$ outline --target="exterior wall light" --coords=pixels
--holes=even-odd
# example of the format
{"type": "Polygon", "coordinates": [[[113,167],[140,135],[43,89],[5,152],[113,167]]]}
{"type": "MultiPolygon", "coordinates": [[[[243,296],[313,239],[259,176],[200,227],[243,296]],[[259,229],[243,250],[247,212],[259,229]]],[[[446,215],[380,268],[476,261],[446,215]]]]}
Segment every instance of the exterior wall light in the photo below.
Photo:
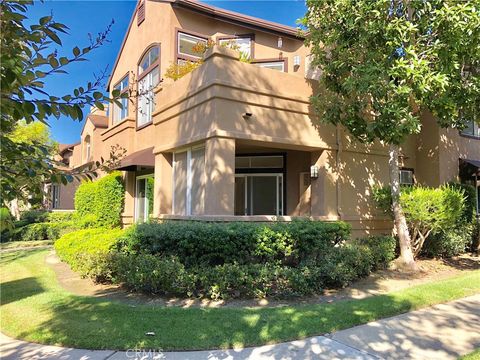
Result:
{"type": "Polygon", "coordinates": [[[312,165],[310,169],[310,177],[313,179],[315,179],[319,177],[319,167],[316,165],[312,165]]]}
{"type": "Polygon", "coordinates": [[[243,119],[247,120],[251,118],[253,115],[252,113],[248,112],[242,114],[243,119]]]}
{"type": "Polygon", "coordinates": [[[277,42],[277,46],[278,48],[282,48],[283,44],[283,40],[282,37],[279,37],[277,42]]]}

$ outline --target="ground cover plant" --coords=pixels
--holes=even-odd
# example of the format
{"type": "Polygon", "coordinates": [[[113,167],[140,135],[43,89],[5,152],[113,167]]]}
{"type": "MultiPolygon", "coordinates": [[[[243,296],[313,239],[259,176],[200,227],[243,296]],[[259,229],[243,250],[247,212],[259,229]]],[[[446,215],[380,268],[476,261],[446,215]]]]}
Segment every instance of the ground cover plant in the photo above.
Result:
{"type": "Polygon", "coordinates": [[[480,271],[473,271],[451,278],[413,287],[396,292],[364,299],[322,304],[265,308],[176,308],[148,305],[132,305],[95,298],[76,296],[64,290],[58,283],[54,271],[44,262],[48,251],[12,252],[4,255],[0,260],[1,301],[0,316],[2,332],[9,336],[33,342],[91,349],[129,349],[136,348],[172,350],[193,350],[250,346],[287,341],[327,333],[440,303],[450,301],[480,292],[480,271]],[[154,331],[157,336],[146,336],[147,331],[154,331]]]}
{"type": "Polygon", "coordinates": [[[386,235],[358,240],[350,240],[350,224],[339,222],[298,221],[287,223],[214,223],[183,221],[179,222],[149,223],[135,225],[123,232],[81,231],[68,234],[57,241],[55,247],[57,254],[75,270],[98,281],[120,284],[132,290],[164,295],[187,297],[204,297],[213,299],[305,296],[320,293],[326,288],[343,287],[379,268],[386,267],[395,256],[395,239],[386,235]]]}

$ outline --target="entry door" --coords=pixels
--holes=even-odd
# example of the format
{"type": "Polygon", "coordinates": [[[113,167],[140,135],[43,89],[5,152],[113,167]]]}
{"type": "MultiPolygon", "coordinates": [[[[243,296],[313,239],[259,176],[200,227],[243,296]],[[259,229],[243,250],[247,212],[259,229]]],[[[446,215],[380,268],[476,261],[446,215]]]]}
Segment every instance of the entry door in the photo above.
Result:
{"type": "Polygon", "coordinates": [[[278,216],[283,214],[283,174],[247,174],[243,175],[236,175],[235,182],[235,215],[274,215],[278,216]]]}
{"type": "Polygon", "coordinates": [[[149,217],[153,211],[153,187],[154,179],[152,175],[137,177],[136,182],[135,209],[135,222],[143,222],[148,221],[149,217]]]}

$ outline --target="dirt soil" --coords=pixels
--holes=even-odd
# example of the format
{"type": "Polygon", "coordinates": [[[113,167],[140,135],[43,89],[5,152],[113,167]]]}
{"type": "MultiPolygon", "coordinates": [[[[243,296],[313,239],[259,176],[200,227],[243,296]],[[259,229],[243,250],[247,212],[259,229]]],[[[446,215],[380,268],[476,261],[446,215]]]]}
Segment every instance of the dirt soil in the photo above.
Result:
{"type": "Polygon", "coordinates": [[[407,273],[392,269],[378,271],[366,278],[353,283],[350,287],[337,290],[326,290],[323,294],[318,296],[283,300],[271,299],[259,299],[218,301],[195,299],[167,298],[163,297],[130,292],[117,285],[96,284],[89,279],[84,279],[70,269],[68,265],[60,261],[53,250],[46,258],[46,262],[55,272],[61,286],[71,293],[82,296],[89,296],[127,303],[133,306],[142,304],[160,306],[195,307],[270,307],[322,303],[330,303],[335,301],[351,299],[360,299],[370,296],[384,294],[417,285],[437,280],[445,279],[464,272],[480,269],[480,256],[464,255],[449,259],[422,259],[416,260],[420,271],[413,273],[407,273]]]}

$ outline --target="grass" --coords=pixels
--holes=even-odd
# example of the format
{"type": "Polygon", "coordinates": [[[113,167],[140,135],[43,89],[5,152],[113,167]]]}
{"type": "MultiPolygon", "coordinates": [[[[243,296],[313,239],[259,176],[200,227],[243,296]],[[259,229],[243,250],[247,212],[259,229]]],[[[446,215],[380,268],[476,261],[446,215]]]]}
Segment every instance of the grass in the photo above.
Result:
{"type": "Polygon", "coordinates": [[[46,250],[31,250],[3,254],[0,265],[1,285],[1,299],[0,318],[3,332],[9,336],[34,342],[92,349],[116,349],[143,348],[163,350],[191,350],[250,346],[291,340],[331,332],[417,309],[460,298],[480,292],[480,271],[474,271],[449,279],[413,287],[399,292],[358,300],[344,301],[328,304],[307,305],[271,308],[192,308],[186,309],[144,305],[135,306],[94,298],[75,296],[60,288],[52,269],[45,265],[46,250]],[[156,336],[145,336],[147,331],[154,331],[156,336]]]}
{"type": "Polygon", "coordinates": [[[13,241],[2,243],[0,243],[0,249],[11,249],[18,248],[33,247],[46,246],[53,245],[54,241],[52,240],[37,240],[33,241],[13,241]]]}
{"type": "Polygon", "coordinates": [[[463,356],[458,359],[463,360],[480,360],[480,348],[478,349],[477,349],[471,353],[463,356]]]}

